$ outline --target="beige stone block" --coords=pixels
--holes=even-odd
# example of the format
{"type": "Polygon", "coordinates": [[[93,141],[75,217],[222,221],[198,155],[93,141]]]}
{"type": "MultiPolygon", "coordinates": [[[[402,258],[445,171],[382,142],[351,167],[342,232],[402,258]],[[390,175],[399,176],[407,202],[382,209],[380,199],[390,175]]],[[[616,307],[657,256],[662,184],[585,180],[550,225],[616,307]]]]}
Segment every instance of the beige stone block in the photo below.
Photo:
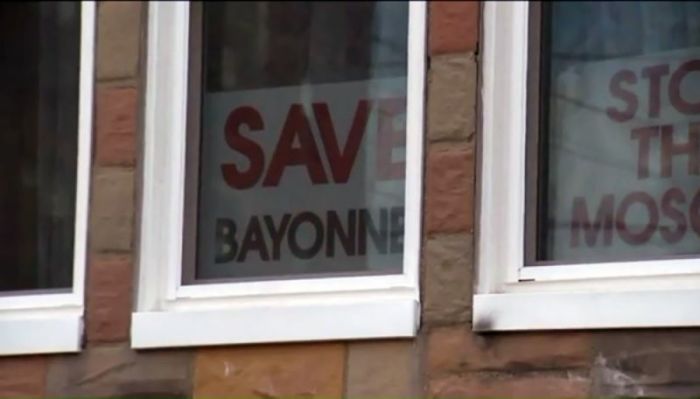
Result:
{"type": "Polygon", "coordinates": [[[142,18],[145,14],[144,3],[137,1],[108,1],[99,3],[97,10],[97,62],[97,79],[108,79],[131,78],[135,77],[138,70],[140,46],[142,35],[142,18]]]}
{"type": "Polygon", "coordinates": [[[95,251],[128,251],[132,249],[134,210],[134,171],[129,168],[107,167],[103,168],[96,168],[93,172],[93,182],[90,215],[90,224],[89,237],[91,248],[95,251]]]}
{"type": "Polygon", "coordinates": [[[420,359],[416,341],[411,340],[377,341],[354,342],[348,344],[348,365],[345,398],[370,398],[388,397],[397,398],[422,397],[420,380],[419,367],[420,359]]]}
{"type": "Polygon", "coordinates": [[[345,345],[340,343],[312,343],[302,344],[227,347],[202,349],[198,351],[196,361],[194,393],[196,397],[254,397],[275,398],[298,396],[311,397],[338,398],[342,396],[345,365],[345,345]]]}
{"type": "Polygon", "coordinates": [[[476,109],[477,75],[477,69],[473,54],[469,53],[454,54],[435,56],[431,58],[428,82],[428,113],[427,117],[428,137],[429,141],[460,140],[470,140],[473,136],[476,129],[476,121],[475,117],[476,109]]]}
{"type": "Polygon", "coordinates": [[[424,269],[423,292],[423,324],[440,324],[466,322],[471,319],[473,261],[474,263],[473,238],[472,234],[460,234],[456,235],[436,235],[427,239],[424,249],[422,265],[424,269]]]}

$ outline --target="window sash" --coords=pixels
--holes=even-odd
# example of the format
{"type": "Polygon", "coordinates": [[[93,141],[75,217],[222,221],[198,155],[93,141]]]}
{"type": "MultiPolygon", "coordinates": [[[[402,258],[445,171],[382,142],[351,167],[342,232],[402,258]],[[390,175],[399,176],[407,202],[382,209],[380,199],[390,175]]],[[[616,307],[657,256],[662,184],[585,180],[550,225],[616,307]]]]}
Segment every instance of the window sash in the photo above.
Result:
{"type": "Polygon", "coordinates": [[[526,184],[532,184],[526,177],[527,160],[528,102],[534,95],[528,93],[528,52],[530,21],[530,6],[524,2],[485,2],[483,12],[481,84],[482,121],[479,138],[479,207],[477,233],[477,280],[475,288],[473,322],[474,330],[487,331],[597,328],[627,328],[700,326],[696,303],[700,292],[700,261],[693,259],[664,260],[525,267],[526,236],[533,233],[525,228],[527,210],[526,184]]]}
{"type": "Polygon", "coordinates": [[[140,246],[139,288],[132,326],[132,346],[140,348],[226,343],[303,341],[321,339],[413,336],[416,332],[419,313],[418,275],[421,222],[424,82],[425,70],[425,26],[426,2],[411,2],[409,9],[406,151],[406,171],[403,273],[394,275],[338,277],[187,285],[182,285],[183,245],[185,221],[191,222],[191,215],[186,219],[184,208],[193,191],[186,184],[188,169],[187,124],[190,8],[187,2],[149,2],[149,21],[145,128],[140,246]],[[202,328],[209,323],[232,327],[223,332],[218,328],[202,328]],[[174,337],[166,331],[180,325],[182,333],[174,337]],[[366,318],[368,310],[375,308],[378,317],[366,318]],[[255,324],[269,327],[262,332],[249,327],[255,324]]]}
{"type": "Polygon", "coordinates": [[[73,283],[70,292],[33,291],[14,295],[0,296],[0,329],[3,339],[0,340],[0,355],[76,352],[80,350],[82,339],[87,238],[92,141],[92,126],[95,26],[95,3],[91,1],[81,1],[80,63],[79,80],[78,150],[73,262],[73,283]],[[46,331],[51,331],[51,339],[46,340],[46,331]]]}

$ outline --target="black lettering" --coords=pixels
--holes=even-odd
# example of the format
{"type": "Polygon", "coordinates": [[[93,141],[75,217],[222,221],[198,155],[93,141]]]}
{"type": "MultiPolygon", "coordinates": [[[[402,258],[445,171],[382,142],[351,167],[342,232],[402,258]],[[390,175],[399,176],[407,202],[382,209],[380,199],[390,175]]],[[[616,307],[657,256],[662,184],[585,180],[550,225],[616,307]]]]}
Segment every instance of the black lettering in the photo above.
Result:
{"type": "Polygon", "coordinates": [[[222,263],[231,261],[235,258],[238,248],[238,246],[235,238],[236,232],[236,224],[231,219],[219,218],[216,220],[215,235],[215,246],[216,250],[215,255],[215,263],[222,263]]]}
{"type": "Polygon", "coordinates": [[[320,218],[312,212],[303,212],[292,219],[288,235],[288,244],[290,249],[294,256],[301,259],[309,259],[317,255],[323,245],[324,233],[323,224],[320,218]],[[301,248],[297,240],[297,235],[299,227],[304,222],[310,223],[313,227],[315,231],[315,237],[311,246],[306,249],[301,248]]]}
{"type": "Polygon", "coordinates": [[[263,217],[265,224],[272,239],[273,247],[272,260],[280,260],[281,244],[283,239],[291,218],[291,214],[284,214],[280,222],[279,228],[276,229],[274,223],[272,216],[266,215],[263,217]]]}
{"type": "Polygon", "coordinates": [[[269,261],[269,255],[260,224],[257,216],[252,216],[247,227],[245,236],[242,242],[240,254],[237,259],[237,262],[244,262],[249,251],[258,251],[260,258],[264,261],[269,261]]]}
{"type": "Polygon", "coordinates": [[[336,238],[339,240],[346,254],[354,257],[356,248],[356,210],[352,209],[347,212],[347,230],[343,230],[342,224],[336,211],[327,211],[327,228],[326,257],[335,257],[335,242],[336,238]]]}
{"type": "Polygon", "coordinates": [[[389,226],[388,225],[388,213],[387,209],[383,208],[380,211],[380,227],[377,229],[367,209],[360,209],[359,214],[358,239],[358,255],[365,255],[367,247],[367,236],[370,235],[374,244],[380,254],[386,254],[388,247],[389,226]]]}
{"type": "Polygon", "coordinates": [[[390,253],[394,254],[403,252],[404,223],[404,207],[392,207],[390,212],[391,216],[390,253]]]}

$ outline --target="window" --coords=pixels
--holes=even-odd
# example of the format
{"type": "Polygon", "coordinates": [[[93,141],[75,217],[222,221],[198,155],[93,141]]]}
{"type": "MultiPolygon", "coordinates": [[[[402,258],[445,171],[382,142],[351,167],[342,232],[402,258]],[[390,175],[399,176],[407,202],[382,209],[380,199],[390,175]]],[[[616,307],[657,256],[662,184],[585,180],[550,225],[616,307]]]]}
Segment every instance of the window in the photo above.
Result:
{"type": "Polygon", "coordinates": [[[132,345],[138,348],[197,345],[412,336],[418,324],[418,286],[424,69],[424,3],[299,2],[150,3],[147,100],[139,296],[132,326],[132,345]]]}
{"type": "Polygon", "coordinates": [[[484,18],[482,177],[479,274],[474,315],[475,329],[484,330],[685,326],[700,324],[700,314],[695,305],[700,296],[700,90],[700,7],[683,2],[637,2],[486,3],[484,18]]]}
{"type": "Polygon", "coordinates": [[[3,54],[0,64],[2,114],[0,121],[2,128],[0,155],[4,159],[0,174],[0,311],[0,355],[78,351],[81,343],[90,155],[94,4],[76,2],[4,3],[0,6],[0,50],[3,54]]]}

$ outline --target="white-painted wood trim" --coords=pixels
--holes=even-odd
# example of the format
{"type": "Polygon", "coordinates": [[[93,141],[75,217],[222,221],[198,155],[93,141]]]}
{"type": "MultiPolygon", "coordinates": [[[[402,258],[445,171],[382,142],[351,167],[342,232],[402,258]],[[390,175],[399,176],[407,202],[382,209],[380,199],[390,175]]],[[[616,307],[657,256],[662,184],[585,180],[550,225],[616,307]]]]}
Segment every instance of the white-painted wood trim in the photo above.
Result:
{"type": "Polygon", "coordinates": [[[414,337],[418,327],[419,307],[417,300],[410,295],[403,298],[381,298],[373,300],[354,299],[343,301],[330,301],[304,300],[299,302],[240,306],[228,306],[224,309],[207,308],[209,309],[160,312],[142,312],[134,314],[132,321],[132,348],[154,348],[252,343],[288,342],[403,337],[414,337]]]}
{"type": "Polygon", "coordinates": [[[403,274],[244,282],[181,286],[181,279],[185,185],[185,163],[189,10],[187,2],[149,2],[147,80],[139,270],[139,286],[132,326],[132,342],[135,347],[171,346],[255,342],[280,342],[295,340],[405,336],[414,334],[418,323],[419,277],[424,126],[423,119],[425,81],[425,32],[426,2],[411,2],[409,9],[409,50],[407,112],[406,177],[404,263],[403,274]],[[218,321],[229,329],[247,329],[256,333],[238,331],[224,334],[201,327],[218,321]],[[293,310],[299,319],[309,321],[307,328],[289,321],[289,317],[280,315],[293,310]],[[365,317],[363,326],[351,324],[352,316],[363,312],[378,317],[365,317]],[[260,332],[249,325],[275,326],[275,334],[260,332]],[[331,322],[337,325],[336,329],[313,329],[331,322]],[[305,303],[290,308],[290,300],[305,303]],[[285,339],[286,324],[291,330],[285,339]],[[186,326],[198,326],[188,331],[186,326]]]}
{"type": "Polygon", "coordinates": [[[677,259],[675,260],[627,261],[619,262],[610,262],[590,264],[582,264],[547,266],[528,266],[521,269],[519,274],[521,279],[539,281],[556,281],[601,278],[677,275],[700,275],[700,259],[677,259]]]}
{"type": "Polygon", "coordinates": [[[93,90],[95,46],[95,3],[91,1],[81,1],[81,20],[79,89],[78,144],[77,175],[72,289],[65,293],[34,293],[4,296],[0,298],[0,356],[7,355],[72,352],[79,351],[83,330],[84,292],[85,280],[88,221],[92,150],[93,90]]]}
{"type": "Polygon", "coordinates": [[[78,129],[79,129],[77,175],[76,207],[75,214],[74,273],[73,290],[76,297],[76,302],[79,306],[83,304],[87,257],[88,220],[90,199],[90,187],[92,159],[93,107],[95,43],[95,32],[96,6],[94,1],[82,1],[81,6],[81,34],[79,110],[78,129]]]}
{"type": "Polygon", "coordinates": [[[517,268],[522,265],[524,250],[523,239],[524,235],[525,124],[527,47],[522,45],[527,38],[527,2],[485,2],[483,19],[484,29],[482,61],[482,86],[481,91],[483,112],[481,142],[480,210],[478,230],[478,258],[479,270],[477,292],[492,292],[503,281],[517,281],[517,268]]]}
{"type": "Polygon", "coordinates": [[[82,309],[77,309],[25,310],[18,312],[0,312],[0,356],[59,353],[78,352],[81,347],[81,343],[83,327],[82,309]]]}
{"type": "Polygon", "coordinates": [[[626,292],[595,292],[514,293],[484,294],[476,295],[474,299],[474,329],[479,331],[550,330],[573,329],[643,328],[654,327],[700,327],[700,312],[697,307],[700,302],[700,290],[669,289],[660,291],[649,290],[626,292]]]}
{"type": "Polygon", "coordinates": [[[481,141],[480,211],[478,229],[477,279],[473,318],[474,328],[481,331],[596,328],[673,327],[700,325],[700,314],[695,305],[700,296],[700,259],[685,259],[546,266],[524,266],[526,100],[528,39],[528,2],[484,2],[482,49],[482,88],[483,120],[480,137],[481,141]]]}

